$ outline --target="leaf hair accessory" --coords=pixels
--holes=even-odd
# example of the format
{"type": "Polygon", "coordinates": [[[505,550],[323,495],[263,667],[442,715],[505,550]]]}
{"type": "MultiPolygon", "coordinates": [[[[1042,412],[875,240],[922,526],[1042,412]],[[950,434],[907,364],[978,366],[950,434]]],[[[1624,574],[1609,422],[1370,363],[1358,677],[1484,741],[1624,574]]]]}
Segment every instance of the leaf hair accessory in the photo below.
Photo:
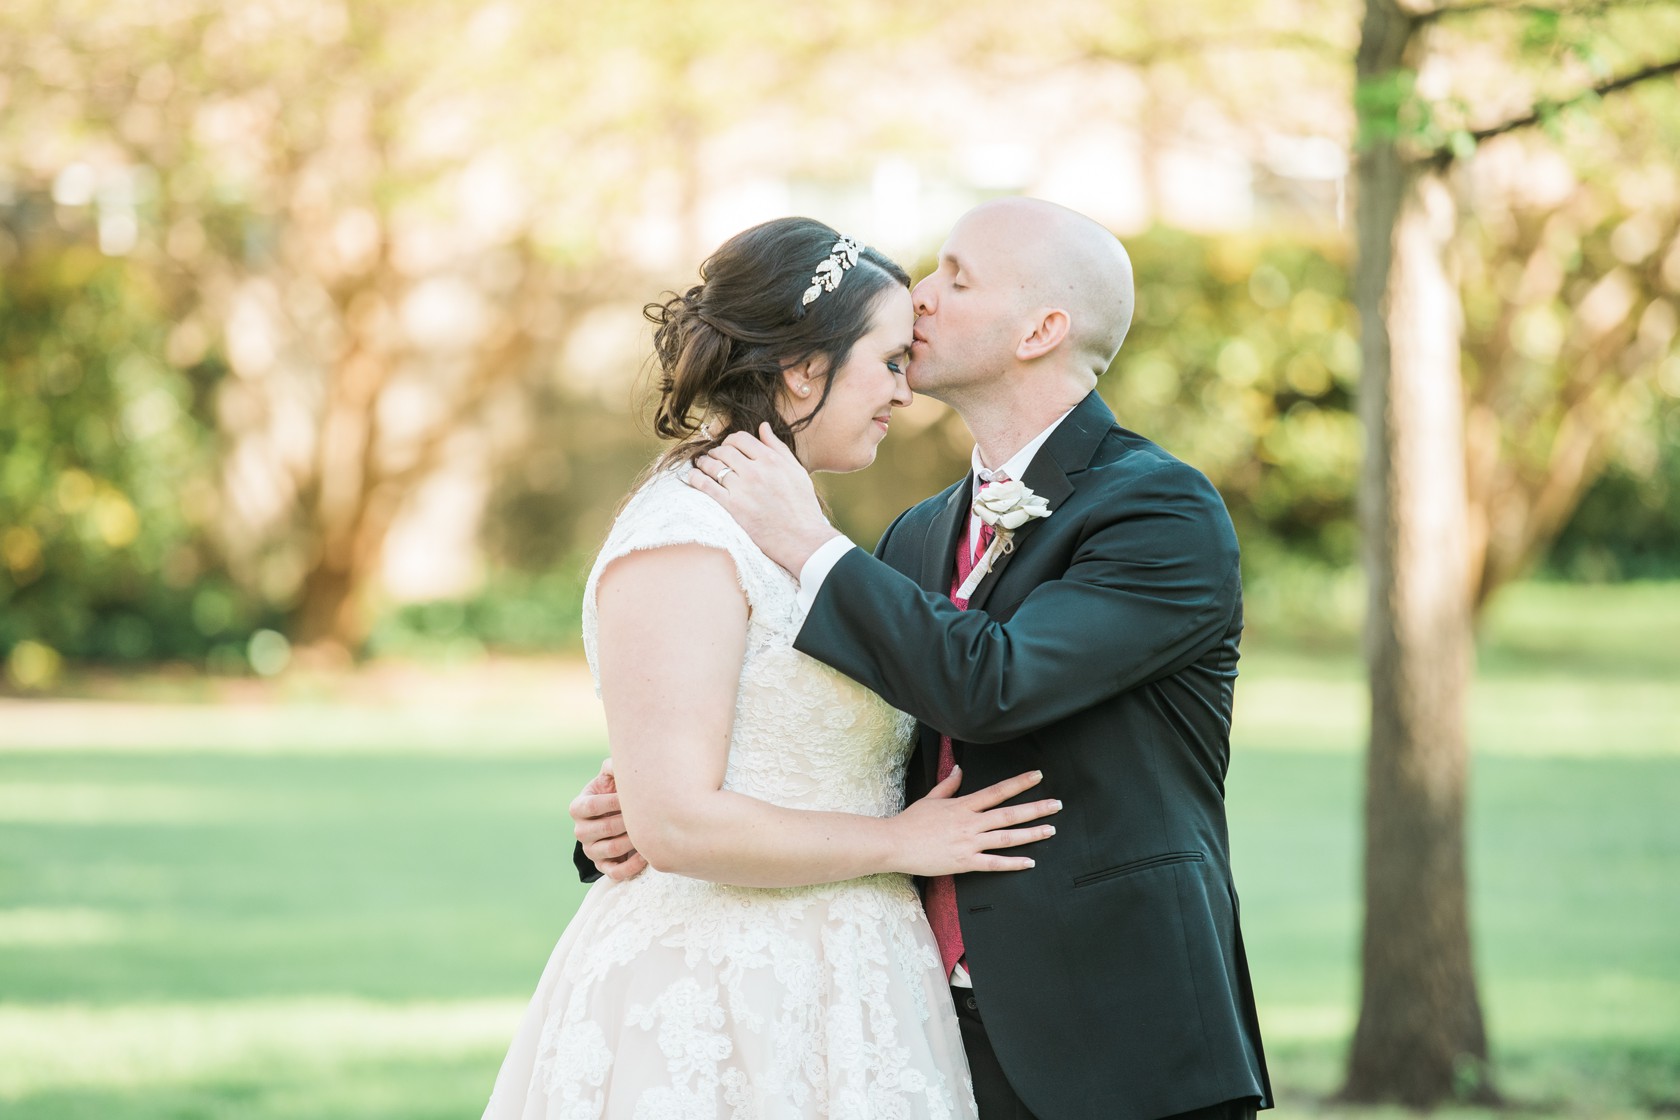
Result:
{"type": "Polygon", "coordinates": [[[827,259],[818,265],[809,285],[801,300],[802,306],[811,305],[824,291],[831,292],[835,290],[846,272],[857,264],[862,247],[857,241],[842,235],[836,242],[827,259]]]}

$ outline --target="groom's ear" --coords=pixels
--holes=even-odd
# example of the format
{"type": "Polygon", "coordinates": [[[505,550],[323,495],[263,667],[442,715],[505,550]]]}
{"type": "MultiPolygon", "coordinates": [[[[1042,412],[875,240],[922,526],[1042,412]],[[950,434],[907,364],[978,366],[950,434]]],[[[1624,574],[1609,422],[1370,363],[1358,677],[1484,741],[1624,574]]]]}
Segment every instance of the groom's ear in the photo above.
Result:
{"type": "Polygon", "coordinates": [[[1071,323],[1067,311],[1057,308],[1047,308],[1040,311],[1038,317],[1031,325],[1032,330],[1019,341],[1015,355],[1018,360],[1029,361],[1043,357],[1055,349],[1068,335],[1071,323]]]}

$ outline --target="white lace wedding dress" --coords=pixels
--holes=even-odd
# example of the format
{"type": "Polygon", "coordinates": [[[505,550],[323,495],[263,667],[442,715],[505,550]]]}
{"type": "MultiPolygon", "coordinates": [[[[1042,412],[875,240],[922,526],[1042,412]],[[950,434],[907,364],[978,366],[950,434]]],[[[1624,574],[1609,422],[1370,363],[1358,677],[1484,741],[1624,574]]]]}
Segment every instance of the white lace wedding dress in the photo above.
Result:
{"type": "MultiPolygon", "coordinates": [[[[484,1116],[489,1120],[783,1120],[787,1118],[972,1118],[975,1113],[960,1037],[932,934],[908,877],[886,874],[820,886],[766,889],[724,886],[649,869],[628,882],[595,882],[555,949],[503,1065],[484,1116]]],[[[915,723],[873,693],[791,647],[799,622],[794,580],[759,551],[723,508],[680,481],[687,467],[660,472],[634,495],[614,524],[585,587],[584,646],[597,681],[595,591],[603,567],[632,550],[691,542],[728,551],[751,610],[724,787],[784,806],[885,816],[902,808],[902,776],[915,723]]]]}

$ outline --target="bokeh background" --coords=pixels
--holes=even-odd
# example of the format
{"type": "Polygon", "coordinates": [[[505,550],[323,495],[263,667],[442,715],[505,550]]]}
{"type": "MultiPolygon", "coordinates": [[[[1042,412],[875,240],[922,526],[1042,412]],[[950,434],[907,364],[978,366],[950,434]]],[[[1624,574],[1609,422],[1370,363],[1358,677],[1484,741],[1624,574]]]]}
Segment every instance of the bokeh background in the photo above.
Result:
{"type": "MultiPolygon", "coordinates": [[[[1211,476],[1243,539],[1248,616],[1229,789],[1236,871],[1281,1115],[1384,1115],[1338,1099],[1360,1001],[1361,811],[1369,702],[1359,634],[1365,600],[1357,496],[1365,443],[1353,235],[1357,154],[1385,141],[1441,157],[1454,205],[1447,276],[1462,305],[1462,432],[1477,652],[1468,718],[1470,914],[1496,1086],[1519,1115],[1648,1117],[1680,1112],[1680,122],[1680,8],[1666,3],[1480,4],[1410,17],[1429,37],[1398,79],[1355,82],[1363,7],[1354,0],[954,3],[571,0],[11,0],[0,13],[0,1113],[22,1117],[436,1117],[476,1115],[544,958],[578,900],[565,806],[605,752],[604,726],[578,649],[581,581],[622,493],[649,459],[646,301],[694,282],[697,262],[731,232],[783,213],[814,215],[925,272],[956,215],[998,193],[1042,196],[1087,212],[1124,238],[1139,275],[1138,320],[1102,391],[1121,419],[1211,476]]],[[[870,471],[823,481],[838,522],[860,542],[965,469],[970,442],[953,414],[924,398],[905,413],[870,471]]]]}

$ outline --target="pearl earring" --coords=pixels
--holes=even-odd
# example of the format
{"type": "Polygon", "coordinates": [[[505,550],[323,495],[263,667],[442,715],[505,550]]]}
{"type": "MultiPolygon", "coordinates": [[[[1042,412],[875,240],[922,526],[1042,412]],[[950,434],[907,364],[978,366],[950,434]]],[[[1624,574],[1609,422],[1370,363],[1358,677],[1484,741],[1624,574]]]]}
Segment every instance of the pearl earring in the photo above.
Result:
{"type": "Polygon", "coordinates": [[[808,385],[802,385],[798,390],[801,395],[808,395],[810,389],[808,385]]]}

